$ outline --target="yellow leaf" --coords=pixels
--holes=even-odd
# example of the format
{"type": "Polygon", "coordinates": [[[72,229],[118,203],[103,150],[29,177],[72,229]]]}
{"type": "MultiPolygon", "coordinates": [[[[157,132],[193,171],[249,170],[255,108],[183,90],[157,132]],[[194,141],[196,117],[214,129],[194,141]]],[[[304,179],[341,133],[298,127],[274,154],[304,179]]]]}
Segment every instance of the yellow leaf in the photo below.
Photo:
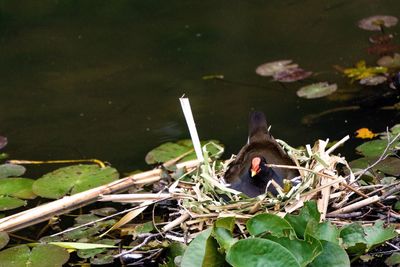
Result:
{"type": "Polygon", "coordinates": [[[374,133],[367,128],[361,128],[356,131],[356,134],[357,132],[356,138],[367,139],[371,139],[378,135],[379,134],[374,133]]]}
{"type": "Polygon", "coordinates": [[[154,203],[154,201],[153,201],[147,200],[149,201],[145,201],[138,206],[138,208],[129,212],[124,216],[115,224],[109,229],[104,233],[99,236],[101,237],[105,235],[112,230],[116,229],[126,224],[132,220],[144,211],[149,205],[154,203]]]}

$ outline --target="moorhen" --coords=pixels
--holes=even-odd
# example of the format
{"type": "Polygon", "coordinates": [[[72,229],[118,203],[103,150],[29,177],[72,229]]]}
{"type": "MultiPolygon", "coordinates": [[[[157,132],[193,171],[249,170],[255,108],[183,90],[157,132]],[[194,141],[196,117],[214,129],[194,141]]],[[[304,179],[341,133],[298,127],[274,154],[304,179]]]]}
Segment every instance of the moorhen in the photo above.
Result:
{"type": "MultiPolygon", "coordinates": [[[[241,192],[250,197],[255,197],[261,194],[265,193],[267,183],[272,179],[282,186],[283,184],[283,179],[291,179],[298,175],[298,171],[293,169],[276,168],[267,167],[266,164],[295,165],[288,155],[284,151],[269,132],[268,127],[264,113],[255,111],[250,114],[249,131],[248,143],[240,150],[235,160],[229,165],[224,177],[225,181],[231,184],[230,187],[241,192]]],[[[275,195],[278,194],[272,185],[268,190],[275,195]]]]}

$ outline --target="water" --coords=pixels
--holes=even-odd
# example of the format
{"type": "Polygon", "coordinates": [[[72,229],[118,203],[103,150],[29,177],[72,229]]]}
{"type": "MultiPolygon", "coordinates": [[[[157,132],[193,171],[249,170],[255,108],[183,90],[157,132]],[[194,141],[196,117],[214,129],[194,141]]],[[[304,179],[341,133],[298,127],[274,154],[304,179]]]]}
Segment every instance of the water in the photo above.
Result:
{"type": "MultiPolygon", "coordinates": [[[[337,82],[341,91],[358,88],[331,67],[335,64],[349,67],[362,58],[372,64],[376,58],[366,54],[369,32],[356,28],[356,22],[361,18],[377,14],[399,15],[400,4],[399,0],[329,1],[314,0],[236,1],[32,1],[21,2],[0,0],[0,134],[9,137],[8,153],[19,159],[35,159],[96,158],[108,161],[122,171],[147,168],[144,162],[145,152],[166,141],[175,141],[189,136],[180,108],[178,98],[185,93],[190,99],[200,137],[204,139],[220,139],[227,147],[227,157],[238,150],[247,139],[247,119],[249,111],[255,109],[264,111],[272,127],[273,134],[295,146],[313,142],[318,138],[338,139],[362,127],[369,127],[377,131],[383,131],[386,125],[392,126],[398,119],[398,112],[371,110],[332,113],[310,127],[300,122],[305,115],[349,104],[344,102],[321,99],[311,100],[299,99],[294,92],[308,82],[321,81],[337,82]],[[306,69],[316,73],[311,81],[282,85],[255,74],[254,70],[259,64],[280,59],[292,59],[306,69]],[[202,75],[221,74],[235,83],[202,80],[202,75]]],[[[391,32],[399,32],[396,26],[391,32]]]]}

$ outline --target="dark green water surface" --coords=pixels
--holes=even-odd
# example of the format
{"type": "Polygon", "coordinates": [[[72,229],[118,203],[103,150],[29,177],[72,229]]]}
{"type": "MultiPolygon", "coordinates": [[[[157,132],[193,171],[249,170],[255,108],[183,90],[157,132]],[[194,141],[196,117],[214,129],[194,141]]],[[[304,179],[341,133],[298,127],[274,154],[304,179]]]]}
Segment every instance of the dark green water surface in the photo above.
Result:
{"type": "MultiPolygon", "coordinates": [[[[175,141],[189,136],[180,108],[178,99],[184,92],[190,99],[200,137],[204,139],[220,139],[227,147],[227,157],[238,150],[247,138],[247,119],[249,111],[255,109],[264,111],[273,127],[273,134],[295,146],[313,142],[318,138],[338,139],[362,127],[369,127],[377,131],[383,131],[386,125],[391,126],[400,118],[398,112],[390,111],[366,110],[334,113],[309,126],[302,124],[301,119],[306,115],[349,104],[345,102],[323,99],[307,100],[296,97],[296,90],[305,84],[317,81],[336,82],[341,90],[350,90],[358,87],[333,69],[334,64],[350,67],[360,59],[365,59],[372,65],[377,58],[367,54],[368,38],[372,33],[360,29],[355,25],[359,19],[376,14],[400,15],[400,0],[345,0],[205,1],[139,1],[131,0],[109,1],[5,1],[0,2],[0,134],[9,137],[8,153],[14,158],[34,159],[97,158],[111,162],[114,166],[123,171],[145,168],[144,157],[147,151],[166,141],[175,141]],[[293,59],[302,67],[316,73],[311,80],[283,85],[255,74],[255,69],[259,64],[280,59],[293,59]],[[212,80],[202,80],[202,75],[223,74],[226,79],[243,83],[231,83],[212,80]]],[[[399,25],[389,30],[394,33],[400,30],[399,25]]]]}

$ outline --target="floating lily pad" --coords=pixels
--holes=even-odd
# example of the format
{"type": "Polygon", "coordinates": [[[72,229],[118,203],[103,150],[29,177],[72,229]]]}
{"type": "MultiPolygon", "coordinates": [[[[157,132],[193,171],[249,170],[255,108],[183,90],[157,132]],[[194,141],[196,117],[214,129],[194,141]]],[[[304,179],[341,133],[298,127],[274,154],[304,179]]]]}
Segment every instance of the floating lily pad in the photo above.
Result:
{"type": "Polygon", "coordinates": [[[34,180],[26,178],[9,178],[5,179],[0,179],[0,195],[4,195],[11,196],[24,199],[33,199],[37,196],[33,193],[32,188],[32,186],[34,182],[34,180]]]}
{"type": "Polygon", "coordinates": [[[336,84],[332,84],[330,85],[326,82],[319,82],[321,83],[316,83],[305,86],[300,88],[297,92],[297,96],[309,99],[324,97],[333,93],[337,90],[337,86],[336,84]]]}
{"type": "Polygon", "coordinates": [[[27,245],[23,245],[14,247],[4,250],[0,252],[0,267],[23,267],[27,266],[34,267],[53,267],[62,266],[68,261],[69,257],[69,253],[63,248],[54,245],[42,244],[35,247],[31,251],[27,245]]]}
{"type": "Polygon", "coordinates": [[[375,86],[379,84],[381,84],[387,81],[387,78],[384,76],[379,75],[379,76],[366,77],[366,78],[360,80],[359,83],[363,85],[371,86],[375,86]]]}
{"type": "Polygon", "coordinates": [[[363,19],[358,22],[358,27],[365,30],[374,31],[381,31],[382,27],[390,27],[395,26],[398,22],[398,21],[397,17],[385,15],[374,15],[376,16],[371,16],[363,19]]]}
{"type": "Polygon", "coordinates": [[[300,68],[288,68],[274,74],[273,76],[274,80],[281,82],[293,82],[305,79],[312,75],[312,72],[310,71],[305,71],[304,69],[300,68]]]}
{"type": "Polygon", "coordinates": [[[400,50],[400,46],[396,44],[390,43],[384,43],[380,44],[375,44],[367,48],[367,53],[370,54],[375,54],[381,56],[393,53],[393,52],[398,51],[400,50]]]}
{"type": "Polygon", "coordinates": [[[24,174],[26,170],[25,167],[21,166],[22,165],[8,164],[3,164],[1,165],[0,166],[0,178],[13,177],[20,176],[24,174]]]}
{"type": "Polygon", "coordinates": [[[45,175],[34,182],[33,187],[34,193],[42,197],[57,199],[70,193],[72,195],[83,191],[109,183],[118,179],[119,175],[116,169],[109,167],[102,168],[97,165],[72,165],[74,166],[65,167],[58,169],[45,175]]]}
{"type": "Polygon", "coordinates": [[[396,53],[392,56],[384,56],[379,59],[378,58],[377,65],[389,68],[399,68],[400,66],[400,54],[396,53]]]}
{"type": "Polygon", "coordinates": [[[261,76],[272,76],[276,73],[290,68],[296,68],[299,66],[296,64],[291,64],[293,60],[278,60],[280,61],[276,61],[265,63],[261,65],[256,68],[256,73],[261,76]]]}
{"type": "MultiPolygon", "coordinates": [[[[356,146],[356,151],[367,157],[376,157],[381,155],[384,151],[388,144],[387,140],[374,140],[365,143],[357,147],[356,146]]],[[[394,146],[398,144],[394,143],[389,150],[394,148],[394,146]]]]}
{"type": "MultiPolygon", "coordinates": [[[[183,155],[185,156],[179,161],[185,161],[195,159],[196,157],[192,143],[190,139],[184,139],[186,140],[181,140],[175,143],[169,142],[163,144],[159,146],[148,152],[145,158],[146,163],[149,164],[163,163],[176,158],[183,155]]],[[[219,151],[217,147],[211,145],[207,147],[211,155],[215,155],[219,151]]],[[[208,143],[212,142],[220,146],[223,146],[219,141],[215,140],[211,140],[207,141],[202,141],[201,144],[203,146],[208,143]]]]}
{"type": "Polygon", "coordinates": [[[4,211],[13,209],[21,207],[26,205],[27,203],[26,201],[18,198],[7,196],[0,196],[0,211],[4,211]]]}
{"type": "Polygon", "coordinates": [[[7,245],[10,239],[8,234],[5,232],[0,232],[0,249],[1,249],[7,245]]]}
{"type": "Polygon", "coordinates": [[[0,136],[0,149],[4,148],[6,146],[8,142],[7,138],[3,136],[0,136]]]}

